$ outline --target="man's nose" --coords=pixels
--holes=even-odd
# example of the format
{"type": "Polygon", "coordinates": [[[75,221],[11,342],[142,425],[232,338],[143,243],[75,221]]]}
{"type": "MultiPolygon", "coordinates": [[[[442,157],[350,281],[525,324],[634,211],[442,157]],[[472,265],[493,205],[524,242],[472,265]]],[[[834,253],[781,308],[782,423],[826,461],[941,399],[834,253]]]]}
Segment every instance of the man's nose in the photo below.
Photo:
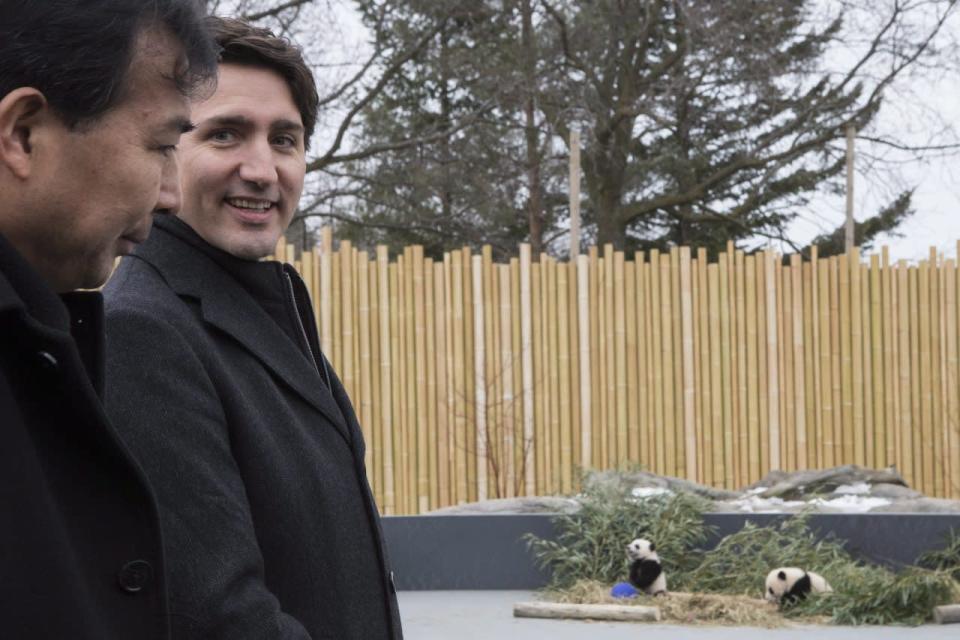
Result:
{"type": "Polygon", "coordinates": [[[257,141],[248,145],[239,169],[240,178],[246,182],[251,183],[262,189],[276,183],[278,179],[278,175],[272,149],[267,141],[257,141]]]}

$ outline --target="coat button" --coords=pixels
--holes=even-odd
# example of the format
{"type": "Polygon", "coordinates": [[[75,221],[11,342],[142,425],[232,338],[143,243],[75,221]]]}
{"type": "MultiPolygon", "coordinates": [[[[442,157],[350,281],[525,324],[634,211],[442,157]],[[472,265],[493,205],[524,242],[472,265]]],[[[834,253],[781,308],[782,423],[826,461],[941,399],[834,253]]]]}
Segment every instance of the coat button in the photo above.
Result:
{"type": "Polygon", "coordinates": [[[54,372],[58,369],[59,365],[57,358],[47,351],[41,351],[37,352],[36,359],[40,368],[46,372],[54,372]]]}
{"type": "Polygon", "coordinates": [[[121,569],[118,575],[118,583],[123,590],[129,593],[137,593],[144,589],[152,579],[153,571],[152,567],[147,561],[141,560],[134,560],[124,565],[121,569]]]}

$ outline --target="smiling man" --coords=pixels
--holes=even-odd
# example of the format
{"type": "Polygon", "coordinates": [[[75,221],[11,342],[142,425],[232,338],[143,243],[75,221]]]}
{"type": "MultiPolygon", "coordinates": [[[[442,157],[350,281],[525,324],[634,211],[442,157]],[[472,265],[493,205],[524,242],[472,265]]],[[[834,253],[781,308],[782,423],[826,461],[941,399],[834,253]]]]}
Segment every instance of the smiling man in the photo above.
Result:
{"type": "Polygon", "coordinates": [[[236,20],[213,19],[213,31],[222,50],[217,93],[192,105],[196,129],[185,137],[179,152],[182,204],[177,217],[158,218],[151,238],[121,265],[107,287],[108,410],[156,488],[165,535],[172,622],[176,638],[204,640],[305,639],[371,640],[401,638],[393,580],[387,562],[377,509],[365,478],[363,438],[349,399],[320,350],[311,304],[304,283],[288,265],[264,261],[292,219],[304,183],[306,146],[315,126],[318,100],[313,78],[296,47],[236,20]]]}
{"type": "Polygon", "coordinates": [[[107,420],[100,400],[103,378],[103,317],[100,293],[72,291],[102,285],[118,255],[128,253],[148,236],[153,213],[176,211],[180,198],[173,150],[190,124],[188,95],[214,78],[216,53],[195,0],[68,0],[50,1],[0,0],[0,433],[0,637],[24,639],[71,638],[88,640],[114,638],[167,639],[169,632],[161,533],[156,501],[142,471],[107,420]]]}

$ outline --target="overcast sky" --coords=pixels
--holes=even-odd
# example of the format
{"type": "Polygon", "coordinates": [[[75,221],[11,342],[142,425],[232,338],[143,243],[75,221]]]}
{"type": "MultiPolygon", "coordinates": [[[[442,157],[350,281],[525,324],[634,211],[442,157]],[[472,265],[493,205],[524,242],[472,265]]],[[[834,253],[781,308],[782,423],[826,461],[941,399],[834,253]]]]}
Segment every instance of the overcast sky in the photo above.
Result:
{"type": "MultiPolygon", "coordinates": [[[[904,155],[858,140],[854,197],[855,216],[859,219],[875,214],[882,205],[888,203],[903,189],[916,187],[913,203],[916,213],[897,230],[903,237],[883,238],[875,245],[888,244],[892,260],[903,259],[913,261],[927,258],[932,245],[946,257],[956,258],[956,243],[960,237],[960,155],[933,157],[921,162],[905,160],[904,155]],[[871,162],[871,155],[884,155],[892,162],[881,167],[871,162]]],[[[927,82],[905,81],[888,93],[878,124],[879,129],[899,131],[905,142],[912,144],[934,144],[957,141],[939,133],[946,124],[960,126],[960,77],[954,72],[942,71],[939,76],[927,82]]],[[[350,68],[337,65],[345,61],[356,63],[364,58],[366,34],[349,1],[340,0],[334,26],[328,22],[326,37],[319,42],[314,38],[304,38],[301,43],[313,61],[321,58],[332,65],[317,78],[322,84],[335,74],[345,75],[350,68]]],[[[845,195],[820,195],[790,230],[790,237],[797,242],[804,242],[841,224],[845,214],[845,195]]],[[[324,128],[320,122],[313,149],[322,150],[334,133],[324,128]]],[[[960,16],[955,15],[947,27],[960,41],[960,16]]],[[[821,0],[824,7],[836,10],[838,0],[821,0]]]]}

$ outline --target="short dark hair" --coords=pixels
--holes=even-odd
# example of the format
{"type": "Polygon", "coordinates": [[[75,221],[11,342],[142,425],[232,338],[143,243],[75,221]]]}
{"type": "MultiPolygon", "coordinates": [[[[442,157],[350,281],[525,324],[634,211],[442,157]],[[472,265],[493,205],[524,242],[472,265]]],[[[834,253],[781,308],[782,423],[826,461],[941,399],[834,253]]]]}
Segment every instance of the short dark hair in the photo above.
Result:
{"type": "Polygon", "coordinates": [[[308,148],[316,124],[319,99],[313,74],[305,62],[300,48],[283,38],[278,37],[268,30],[257,27],[238,19],[212,16],[208,20],[211,32],[221,49],[219,62],[267,68],[279,74],[287,83],[299,112],[305,129],[304,145],[308,148]]]}
{"type": "Polygon", "coordinates": [[[204,21],[205,13],[199,0],[0,0],[0,99],[19,87],[32,87],[42,92],[50,106],[71,129],[97,119],[122,101],[138,37],[148,28],[166,29],[181,45],[183,50],[173,78],[179,90],[186,95],[216,76],[216,48],[204,21]]]}

